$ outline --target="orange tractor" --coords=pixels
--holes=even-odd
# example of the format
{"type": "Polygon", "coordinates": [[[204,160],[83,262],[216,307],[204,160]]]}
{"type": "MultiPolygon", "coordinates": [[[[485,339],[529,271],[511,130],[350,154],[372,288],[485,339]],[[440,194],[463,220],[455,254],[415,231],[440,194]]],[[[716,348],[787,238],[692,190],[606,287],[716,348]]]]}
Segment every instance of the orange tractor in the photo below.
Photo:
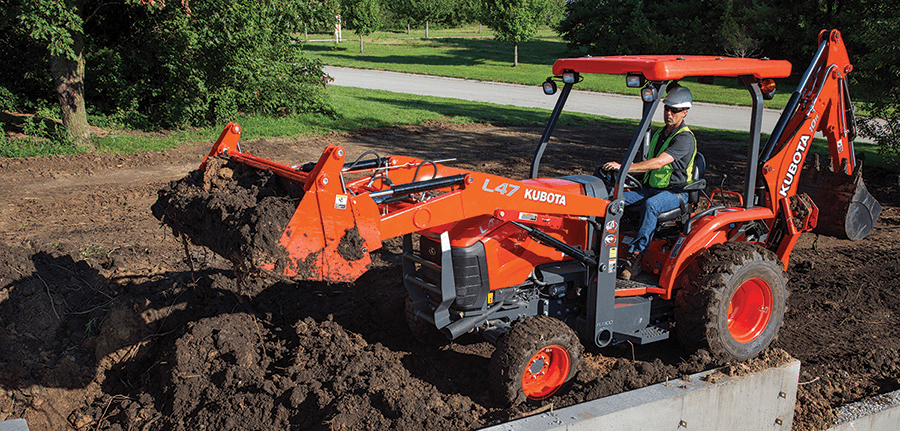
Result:
{"type": "Polygon", "coordinates": [[[295,190],[296,207],[277,239],[277,251],[244,253],[214,248],[210,240],[193,236],[180,208],[170,202],[153,212],[176,230],[232,260],[244,275],[269,275],[297,280],[352,282],[367,270],[372,252],[386,239],[403,236],[403,282],[409,294],[406,317],[414,335],[422,339],[453,339],[474,330],[496,345],[488,373],[497,394],[512,403],[548,398],[574,376],[584,345],[603,347],[623,341],[641,344],[667,339],[672,331],[685,345],[706,349],[724,360],[752,358],[769,345],[781,326],[788,294],[785,273],[793,246],[803,232],[817,228],[855,241],[870,232],[882,209],[866,190],[853,154],[854,120],[845,78],[852,69],[839,31],[822,31],[819,49],[767,142],[760,140],[763,101],[775,91],[772,79],[790,76],[791,63],[776,60],[695,56],[626,56],[559,59],[544,86],[546,94],[559,93],[558,101],[533,159],[530,178],[520,180],[454,168],[437,162],[400,156],[347,161],[343,148],[329,145],[316,163],[293,167],[241,152],[238,125],[229,123],[201,166],[222,159],[256,170],[267,171],[295,190]],[[749,91],[753,103],[744,192],[719,191],[738,204],[715,206],[698,198],[704,191],[703,162],[696,163],[689,204],[659,215],[659,226],[642,262],[644,276],[629,281],[616,278],[617,257],[631,237],[628,209],[621,198],[626,189],[641,186],[627,171],[644,154],[654,113],[658,110],[666,84],[690,77],[736,77],[749,91]],[[539,163],[572,87],[588,73],[624,75],[628,86],[640,87],[644,113],[622,163],[621,174],[613,176],[574,175],[558,178],[538,178],[539,163]],[[803,169],[816,131],[828,138],[832,169],[803,169]],[[827,204],[829,215],[818,210],[827,204]]]}

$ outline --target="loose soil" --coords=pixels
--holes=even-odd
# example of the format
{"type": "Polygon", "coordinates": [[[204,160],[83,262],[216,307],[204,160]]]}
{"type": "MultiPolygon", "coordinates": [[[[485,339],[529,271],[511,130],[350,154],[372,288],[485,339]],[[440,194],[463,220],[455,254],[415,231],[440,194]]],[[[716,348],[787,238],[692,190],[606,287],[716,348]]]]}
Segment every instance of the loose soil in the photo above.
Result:
{"type": "MultiPolygon", "coordinates": [[[[0,186],[0,230],[5,232],[0,251],[0,419],[26,418],[31,430],[284,429],[472,429],[521,417],[542,407],[526,404],[511,408],[491,397],[485,378],[493,346],[472,334],[440,348],[424,346],[413,339],[403,319],[405,292],[400,280],[400,242],[394,239],[372,254],[372,269],[353,284],[279,282],[247,291],[236,288],[234,257],[185,243],[150,212],[160,190],[195,170],[212,143],[198,143],[167,151],[132,155],[89,154],[75,156],[0,160],[4,181],[0,186]]],[[[809,233],[802,236],[791,259],[789,308],[779,339],[761,356],[765,365],[779,364],[791,356],[803,361],[793,429],[816,430],[831,426],[834,407],[900,388],[900,250],[900,198],[897,175],[871,169],[863,171],[869,190],[886,207],[873,233],[857,243],[809,233]]],[[[342,145],[351,159],[371,150],[381,155],[407,155],[436,160],[456,157],[455,166],[516,178],[525,178],[541,128],[431,122],[418,126],[378,129],[290,141],[243,142],[242,146],[257,155],[294,164],[315,161],[328,143],[342,145]]],[[[573,384],[545,402],[558,408],[719,366],[704,351],[690,352],[671,340],[644,346],[624,344],[602,350],[588,347],[573,384]]],[[[619,159],[632,131],[605,125],[566,128],[565,138],[552,144],[544,156],[541,176],[591,173],[602,160],[619,159]]],[[[698,134],[700,149],[706,156],[708,182],[740,191],[745,151],[712,135],[698,134]]],[[[256,247],[241,230],[242,217],[260,217],[285,205],[267,192],[265,178],[259,178],[257,195],[247,196],[248,206],[235,209],[235,232],[222,232],[222,241],[235,240],[239,247],[256,247]]],[[[739,374],[758,366],[759,361],[729,365],[725,373],[739,374]]],[[[195,184],[215,186],[217,178],[194,178],[195,184]]],[[[233,174],[219,169],[220,179],[233,174]]]]}

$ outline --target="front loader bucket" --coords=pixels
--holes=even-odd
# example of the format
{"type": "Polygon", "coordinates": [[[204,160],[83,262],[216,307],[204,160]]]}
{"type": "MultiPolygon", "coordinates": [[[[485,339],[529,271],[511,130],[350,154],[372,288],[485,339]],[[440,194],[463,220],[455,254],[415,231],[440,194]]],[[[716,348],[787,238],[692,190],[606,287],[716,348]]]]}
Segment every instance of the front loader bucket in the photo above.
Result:
{"type": "Polygon", "coordinates": [[[862,178],[862,162],[858,162],[853,172],[848,175],[846,163],[836,172],[832,170],[831,163],[823,164],[818,154],[808,158],[800,177],[798,192],[809,194],[819,209],[819,215],[815,232],[844,239],[856,241],[865,237],[873,229],[882,209],[881,205],[867,190],[862,178]]]}
{"type": "Polygon", "coordinates": [[[204,246],[233,263],[236,271],[245,275],[264,275],[282,279],[351,282],[364,273],[371,262],[368,252],[382,246],[377,231],[377,209],[359,205],[343,191],[340,171],[344,161],[343,150],[333,145],[327,148],[313,169],[305,170],[242,153],[237,145],[238,127],[230,124],[200,168],[158,192],[159,198],[152,208],[154,216],[193,243],[204,246]]]}

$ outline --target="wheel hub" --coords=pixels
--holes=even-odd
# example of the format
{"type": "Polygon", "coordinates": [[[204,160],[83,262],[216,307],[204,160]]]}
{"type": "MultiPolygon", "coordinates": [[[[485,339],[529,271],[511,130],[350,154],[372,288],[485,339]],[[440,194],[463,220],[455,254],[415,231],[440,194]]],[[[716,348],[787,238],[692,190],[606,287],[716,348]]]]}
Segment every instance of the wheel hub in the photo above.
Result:
{"type": "Polygon", "coordinates": [[[553,345],[544,348],[535,353],[529,361],[522,375],[522,389],[529,398],[535,400],[545,399],[553,394],[565,381],[570,371],[571,361],[568,352],[562,346],[553,345]]]}
{"type": "Polygon", "coordinates": [[[744,282],[734,293],[729,303],[727,322],[730,334],[735,340],[741,343],[748,343],[757,339],[767,326],[772,314],[772,307],[773,297],[772,290],[768,283],[759,278],[753,278],[744,282]]]}

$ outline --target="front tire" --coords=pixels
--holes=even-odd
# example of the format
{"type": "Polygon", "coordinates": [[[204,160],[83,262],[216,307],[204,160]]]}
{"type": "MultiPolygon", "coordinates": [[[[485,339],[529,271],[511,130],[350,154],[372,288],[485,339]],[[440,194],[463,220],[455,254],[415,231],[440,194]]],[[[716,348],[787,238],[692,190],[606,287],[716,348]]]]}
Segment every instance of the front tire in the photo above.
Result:
{"type": "Polygon", "coordinates": [[[405,319],[408,327],[411,333],[416,340],[428,346],[437,347],[446,345],[451,342],[444,333],[440,331],[432,324],[416,317],[414,304],[411,297],[407,296],[405,300],[404,311],[405,319]]]}
{"type": "Polygon", "coordinates": [[[576,333],[560,320],[545,316],[537,316],[518,323],[499,339],[489,367],[492,390],[499,396],[514,405],[527,401],[539,401],[550,397],[574,376],[580,362],[583,349],[576,333]]]}
{"type": "Polygon", "coordinates": [[[756,356],[775,339],[783,321],[787,300],[786,282],[782,264],[774,253],[754,244],[742,242],[729,242],[712,246],[700,255],[685,274],[682,287],[676,296],[675,312],[677,337],[681,343],[693,348],[708,348],[713,355],[724,360],[745,360],[756,356]]]}

